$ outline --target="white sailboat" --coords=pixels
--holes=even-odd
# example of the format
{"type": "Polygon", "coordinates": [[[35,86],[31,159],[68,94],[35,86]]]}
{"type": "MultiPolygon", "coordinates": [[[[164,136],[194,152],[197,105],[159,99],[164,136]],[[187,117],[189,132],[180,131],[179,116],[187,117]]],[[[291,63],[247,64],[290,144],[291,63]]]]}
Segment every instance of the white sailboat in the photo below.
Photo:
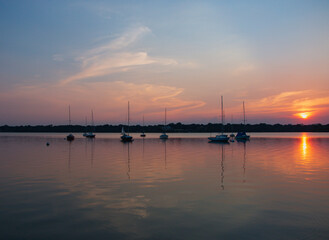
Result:
{"type": "MultiPolygon", "coordinates": [[[[86,133],[85,137],[90,138],[95,138],[96,135],[92,132],[94,131],[89,131],[91,132],[86,133]]],[[[93,110],[91,110],[92,124],[91,122],[92,126],[92,130],[94,130],[94,121],[93,114],[93,110]]]]}
{"type": "Polygon", "coordinates": [[[124,142],[129,142],[133,141],[133,137],[129,135],[129,131],[130,117],[130,109],[129,100],[128,103],[128,126],[127,130],[128,128],[128,133],[125,132],[124,127],[122,127],[121,136],[122,134],[121,139],[124,142]]]}
{"type": "Polygon", "coordinates": [[[208,139],[213,142],[228,142],[229,138],[228,135],[224,134],[224,123],[223,106],[223,96],[221,96],[221,115],[222,127],[222,131],[220,135],[216,135],[215,137],[209,137],[208,139]]]}
{"type": "Polygon", "coordinates": [[[247,135],[245,131],[245,121],[246,123],[245,116],[245,109],[244,100],[243,103],[243,107],[244,123],[244,131],[238,132],[235,138],[237,139],[235,140],[238,140],[245,141],[250,139],[250,135],[247,135]]]}
{"type": "Polygon", "coordinates": [[[73,141],[75,138],[71,131],[71,121],[70,108],[70,104],[69,106],[69,126],[71,134],[70,132],[70,134],[66,136],[66,140],[69,141],[73,141]]]}
{"type": "Polygon", "coordinates": [[[164,134],[160,135],[160,139],[168,139],[168,135],[166,133],[166,127],[167,129],[166,122],[166,107],[165,109],[165,120],[163,129],[163,133],[164,134]]]}

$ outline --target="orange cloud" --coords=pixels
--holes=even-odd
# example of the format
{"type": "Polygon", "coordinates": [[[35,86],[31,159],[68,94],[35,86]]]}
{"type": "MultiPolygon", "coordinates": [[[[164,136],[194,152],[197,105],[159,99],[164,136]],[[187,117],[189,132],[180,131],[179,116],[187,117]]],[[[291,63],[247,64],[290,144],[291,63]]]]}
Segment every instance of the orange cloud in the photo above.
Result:
{"type": "Polygon", "coordinates": [[[313,115],[320,113],[329,109],[329,97],[327,91],[322,91],[306,90],[304,91],[297,91],[283,92],[279,94],[259,99],[252,100],[247,102],[248,106],[248,114],[261,115],[285,115],[285,117],[298,116],[300,117],[302,113],[307,113],[308,116],[313,115]]]}

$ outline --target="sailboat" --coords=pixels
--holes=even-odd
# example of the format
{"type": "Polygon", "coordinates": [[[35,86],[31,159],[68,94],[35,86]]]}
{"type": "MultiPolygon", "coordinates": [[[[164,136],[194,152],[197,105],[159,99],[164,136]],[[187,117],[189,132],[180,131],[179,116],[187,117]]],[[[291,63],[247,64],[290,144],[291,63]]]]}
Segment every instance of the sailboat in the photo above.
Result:
{"type": "Polygon", "coordinates": [[[166,127],[167,129],[166,122],[166,107],[165,109],[165,121],[163,129],[163,133],[164,134],[160,135],[160,139],[168,139],[168,135],[166,133],[166,127]]]}
{"type": "MultiPolygon", "coordinates": [[[[75,138],[73,134],[71,132],[68,136],[67,134],[66,140],[69,141],[73,141],[75,138]]],[[[70,108],[70,104],[69,107],[69,123],[70,133],[71,131],[71,121],[70,108]]]]}
{"type": "Polygon", "coordinates": [[[221,115],[222,127],[222,131],[220,135],[216,135],[215,137],[209,137],[208,139],[213,142],[228,142],[229,138],[228,135],[224,134],[224,124],[223,107],[223,96],[221,96],[221,115]]]}
{"type": "Polygon", "coordinates": [[[146,137],[146,135],[144,131],[144,114],[143,117],[143,127],[142,134],[139,136],[143,137],[146,137]]]}
{"type": "Polygon", "coordinates": [[[248,140],[250,139],[250,135],[247,135],[245,131],[245,109],[244,100],[243,102],[243,107],[244,123],[244,131],[240,132],[238,132],[235,138],[237,139],[235,140],[248,140]]]}
{"type": "MultiPolygon", "coordinates": [[[[85,137],[90,138],[95,138],[95,134],[91,131],[87,133],[86,133],[85,137]]],[[[92,121],[92,130],[94,130],[94,121],[93,114],[93,110],[91,111],[92,121]]]]}
{"type": "Polygon", "coordinates": [[[129,142],[133,141],[133,137],[129,135],[129,131],[130,117],[130,109],[129,100],[128,103],[128,131],[127,135],[124,129],[124,127],[122,127],[121,136],[122,134],[121,139],[124,142],[129,142]]]}
{"type": "Polygon", "coordinates": [[[85,132],[83,134],[84,137],[88,136],[87,135],[87,117],[85,117],[85,132]]]}

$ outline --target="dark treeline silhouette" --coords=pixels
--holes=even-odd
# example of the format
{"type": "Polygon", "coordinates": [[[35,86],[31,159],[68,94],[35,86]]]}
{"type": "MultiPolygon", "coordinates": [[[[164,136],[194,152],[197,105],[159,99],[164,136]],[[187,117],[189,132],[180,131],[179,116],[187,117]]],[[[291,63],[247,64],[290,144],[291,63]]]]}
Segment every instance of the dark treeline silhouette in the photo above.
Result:
{"type": "MultiPolygon", "coordinates": [[[[240,131],[255,132],[329,132],[329,124],[326,125],[318,124],[307,125],[299,124],[294,125],[290,124],[275,124],[273,125],[269,124],[261,123],[259,124],[249,124],[245,125],[239,124],[226,124],[224,127],[226,132],[236,132],[240,131]]],[[[86,130],[86,126],[76,125],[69,126],[67,125],[61,125],[57,126],[49,125],[39,125],[33,126],[29,125],[21,126],[11,126],[5,125],[0,127],[0,132],[85,132],[86,130]]],[[[180,123],[172,123],[168,124],[166,132],[217,132],[221,131],[221,124],[214,124],[210,123],[206,124],[184,124],[180,123]]],[[[142,127],[141,125],[134,125],[129,128],[130,132],[140,132],[144,129],[145,132],[161,132],[163,129],[163,125],[151,125],[142,127]]],[[[124,125],[107,125],[99,125],[94,127],[94,132],[120,132],[124,125]]],[[[90,131],[91,126],[87,126],[87,131],[90,131]]],[[[127,128],[125,125],[125,129],[127,132],[127,128]]]]}

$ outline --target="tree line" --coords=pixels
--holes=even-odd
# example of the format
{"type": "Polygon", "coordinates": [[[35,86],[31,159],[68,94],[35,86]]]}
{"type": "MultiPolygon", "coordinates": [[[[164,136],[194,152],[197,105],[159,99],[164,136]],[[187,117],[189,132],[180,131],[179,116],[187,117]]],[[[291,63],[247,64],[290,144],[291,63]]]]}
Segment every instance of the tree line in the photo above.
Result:
{"type": "MultiPolygon", "coordinates": [[[[88,131],[99,132],[120,132],[123,126],[127,132],[127,126],[123,125],[112,125],[106,124],[104,125],[91,126],[73,125],[72,126],[66,125],[38,125],[10,126],[6,125],[0,126],[0,132],[84,132],[88,131]]],[[[224,132],[231,132],[245,131],[249,132],[329,132],[329,124],[325,125],[319,124],[306,125],[300,124],[271,124],[262,123],[258,124],[228,124],[224,125],[224,132]]],[[[177,123],[171,123],[166,126],[166,132],[177,132],[181,133],[188,132],[220,132],[222,128],[222,124],[215,124],[211,123],[205,124],[184,124],[179,122],[177,123]]],[[[129,132],[163,132],[163,125],[150,125],[146,126],[136,125],[129,126],[129,132]]]]}

